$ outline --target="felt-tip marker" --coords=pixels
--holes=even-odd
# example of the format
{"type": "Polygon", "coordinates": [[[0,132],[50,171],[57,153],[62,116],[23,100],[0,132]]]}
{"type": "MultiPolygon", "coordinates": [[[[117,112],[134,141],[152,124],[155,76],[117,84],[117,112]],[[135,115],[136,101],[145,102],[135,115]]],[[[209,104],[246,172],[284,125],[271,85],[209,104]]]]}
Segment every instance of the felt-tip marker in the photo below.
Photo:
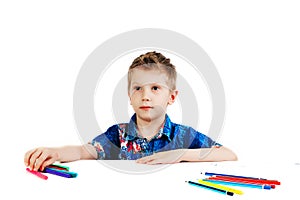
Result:
{"type": "Polygon", "coordinates": [[[229,185],[234,186],[247,187],[252,188],[263,189],[270,190],[272,187],[269,185],[262,184],[264,185],[257,184],[236,182],[223,181],[219,180],[203,179],[203,181],[206,181],[211,182],[216,184],[229,185]]]}
{"type": "Polygon", "coordinates": [[[217,192],[224,194],[226,194],[230,196],[232,196],[235,194],[232,192],[221,189],[213,187],[208,185],[195,182],[191,181],[185,181],[188,183],[194,186],[196,186],[211,190],[217,192]]]}
{"type": "Polygon", "coordinates": [[[242,195],[243,193],[243,191],[229,187],[223,186],[225,185],[218,184],[203,180],[199,180],[197,181],[201,184],[204,184],[210,186],[224,190],[235,193],[236,194],[242,195]]]}
{"type": "Polygon", "coordinates": [[[28,168],[25,169],[32,174],[36,175],[36,176],[45,180],[49,179],[47,178],[49,177],[39,172],[31,170],[28,168]]]}
{"type": "Polygon", "coordinates": [[[56,164],[52,164],[48,166],[47,167],[59,170],[69,171],[69,167],[61,165],[56,164]]]}
{"type": "MultiPolygon", "coordinates": [[[[267,180],[268,179],[262,178],[251,177],[241,176],[235,175],[223,174],[217,173],[205,172],[204,174],[207,176],[222,176],[231,177],[240,178],[255,179],[263,180],[267,180]]],[[[202,175],[202,172],[201,173],[202,175]]]]}
{"type": "Polygon", "coordinates": [[[280,182],[275,180],[270,180],[254,179],[238,178],[234,177],[218,176],[212,176],[214,177],[210,177],[207,179],[214,180],[230,181],[235,182],[248,183],[259,184],[276,185],[280,185],[280,182]]]}
{"type": "Polygon", "coordinates": [[[71,174],[64,171],[52,169],[47,167],[42,171],[44,172],[59,176],[67,178],[72,178],[72,175],[71,174]]]}

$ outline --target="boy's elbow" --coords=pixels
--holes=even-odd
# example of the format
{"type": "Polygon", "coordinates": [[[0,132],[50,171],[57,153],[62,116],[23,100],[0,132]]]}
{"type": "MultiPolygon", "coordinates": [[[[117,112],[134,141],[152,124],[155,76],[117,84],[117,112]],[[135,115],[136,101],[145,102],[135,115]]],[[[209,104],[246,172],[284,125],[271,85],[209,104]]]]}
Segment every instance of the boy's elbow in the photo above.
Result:
{"type": "Polygon", "coordinates": [[[238,159],[237,155],[231,150],[225,147],[221,147],[223,148],[224,151],[225,149],[226,154],[225,152],[226,157],[225,155],[226,158],[224,158],[228,161],[237,161],[238,159]]]}
{"type": "Polygon", "coordinates": [[[232,153],[231,161],[237,161],[238,159],[237,155],[233,152],[232,153]]]}

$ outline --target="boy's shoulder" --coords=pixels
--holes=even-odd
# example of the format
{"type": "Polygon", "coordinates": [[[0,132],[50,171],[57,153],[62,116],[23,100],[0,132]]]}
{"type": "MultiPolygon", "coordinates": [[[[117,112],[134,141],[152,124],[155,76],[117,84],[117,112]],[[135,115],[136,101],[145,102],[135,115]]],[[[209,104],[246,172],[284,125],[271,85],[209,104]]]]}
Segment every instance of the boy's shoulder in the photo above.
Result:
{"type": "Polygon", "coordinates": [[[174,134],[174,136],[180,134],[178,135],[189,133],[193,133],[197,132],[194,128],[190,126],[185,124],[172,122],[168,117],[165,123],[164,130],[164,132],[169,132],[170,134],[174,134]]]}
{"type": "Polygon", "coordinates": [[[178,131],[186,133],[187,132],[197,132],[194,128],[188,125],[179,123],[172,123],[173,128],[178,131]]]}

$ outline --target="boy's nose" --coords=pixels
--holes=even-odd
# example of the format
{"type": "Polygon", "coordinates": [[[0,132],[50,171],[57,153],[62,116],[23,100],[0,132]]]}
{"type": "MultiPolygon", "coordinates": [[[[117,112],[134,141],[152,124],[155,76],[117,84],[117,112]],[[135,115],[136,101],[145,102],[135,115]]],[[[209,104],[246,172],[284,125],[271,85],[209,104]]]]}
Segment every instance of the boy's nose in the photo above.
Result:
{"type": "Polygon", "coordinates": [[[142,93],[142,101],[150,101],[150,95],[148,90],[146,89],[144,89],[142,93]]]}

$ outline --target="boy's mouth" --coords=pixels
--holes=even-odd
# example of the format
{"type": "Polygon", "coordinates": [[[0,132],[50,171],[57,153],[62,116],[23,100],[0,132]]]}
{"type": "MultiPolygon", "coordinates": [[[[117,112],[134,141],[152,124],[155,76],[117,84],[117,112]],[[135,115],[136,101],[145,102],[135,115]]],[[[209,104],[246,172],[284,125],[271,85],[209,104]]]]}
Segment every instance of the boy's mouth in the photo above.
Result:
{"type": "Polygon", "coordinates": [[[140,106],[139,108],[142,110],[149,110],[153,108],[154,107],[148,106],[140,106]]]}

